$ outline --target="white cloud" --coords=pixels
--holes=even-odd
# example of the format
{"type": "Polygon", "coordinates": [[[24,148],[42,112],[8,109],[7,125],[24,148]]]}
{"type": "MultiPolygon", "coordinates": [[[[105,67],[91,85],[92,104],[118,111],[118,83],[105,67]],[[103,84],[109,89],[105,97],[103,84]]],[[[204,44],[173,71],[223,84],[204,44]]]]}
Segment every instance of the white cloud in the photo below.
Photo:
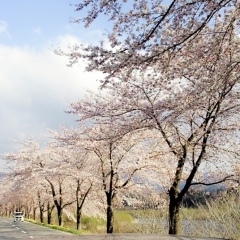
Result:
{"type": "Polygon", "coordinates": [[[10,40],[11,37],[7,29],[8,27],[7,23],[5,21],[1,20],[0,21],[0,34],[3,34],[7,35],[7,36],[10,40]]]}
{"type": "MultiPolygon", "coordinates": [[[[21,140],[32,137],[36,139],[45,134],[48,134],[47,128],[58,129],[62,123],[68,126],[75,125],[75,117],[63,112],[67,109],[70,102],[73,102],[84,97],[87,88],[97,92],[98,84],[95,80],[99,77],[99,73],[84,73],[84,63],[72,68],[66,67],[67,58],[55,55],[49,46],[45,46],[41,51],[26,47],[23,49],[0,45],[0,70],[1,74],[0,83],[0,153],[12,152],[16,146],[12,142],[12,140],[21,140]]],[[[60,36],[54,44],[64,49],[69,44],[79,42],[74,36],[60,36]]]]}

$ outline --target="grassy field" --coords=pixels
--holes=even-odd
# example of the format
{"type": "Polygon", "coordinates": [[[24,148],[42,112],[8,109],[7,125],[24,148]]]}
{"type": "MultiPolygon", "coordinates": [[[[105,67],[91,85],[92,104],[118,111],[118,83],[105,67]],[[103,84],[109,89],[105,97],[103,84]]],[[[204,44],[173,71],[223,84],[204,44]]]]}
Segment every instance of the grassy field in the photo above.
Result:
{"type": "MultiPolygon", "coordinates": [[[[235,196],[223,196],[216,200],[207,202],[207,206],[200,206],[197,208],[185,208],[181,209],[181,217],[182,235],[196,236],[215,237],[230,239],[240,239],[240,202],[239,195],[235,196]]],[[[166,208],[165,210],[121,210],[115,211],[114,230],[115,233],[145,233],[168,234],[168,226],[167,217],[168,213],[166,208]]],[[[104,219],[82,216],[81,231],[73,230],[76,229],[76,224],[65,216],[62,227],[55,226],[57,225],[56,218],[54,224],[49,226],[50,227],[61,230],[70,232],[76,234],[91,234],[106,233],[106,224],[104,219]]],[[[41,225],[48,226],[46,223],[41,225]]]]}

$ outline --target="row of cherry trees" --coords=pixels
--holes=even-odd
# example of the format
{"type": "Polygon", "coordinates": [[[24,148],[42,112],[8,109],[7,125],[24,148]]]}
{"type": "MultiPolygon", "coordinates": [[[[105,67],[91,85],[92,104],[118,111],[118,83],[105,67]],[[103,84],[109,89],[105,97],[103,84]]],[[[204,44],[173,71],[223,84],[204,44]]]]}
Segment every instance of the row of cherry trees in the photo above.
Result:
{"type": "Polygon", "coordinates": [[[27,218],[32,213],[34,219],[36,216],[36,211],[38,208],[40,220],[43,223],[43,215],[45,211],[47,214],[48,223],[51,223],[52,210],[55,208],[57,212],[59,225],[62,225],[62,220],[63,210],[68,206],[76,204],[77,228],[79,228],[81,208],[89,193],[93,185],[93,181],[90,174],[84,173],[85,169],[84,161],[87,159],[81,159],[81,155],[76,155],[77,153],[73,151],[59,147],[55,148],[50,144],[46,149],[41,149],[38,143],[31,140],[22,142],[23,149],[16,153],[5,154],[4,157],[8,162],[11,171],[2,180],[5,184],[5,189],[2,189],[1,200],[2,206],[6,206],[12,211],[23,208],[27,218]],[[68,160],[75,161],[75,167],[73,168],[68,167],[64,162],[68,160]],[[18,201],[17,206],[14,201],[18,201]],[[9,197],[15,199],[12,201],[9,197]]]}
{"type": "MultiPolygon", "coordinates": [[[[240,4],[238,0],[189,0],[179,0],[165,1],[159,0],[145,1],[87,0],[74,6],[81,16],[73,20],[78,23],[83,22],[87,28],[101,15],[105,15],[108,21],[112,23],[112,28],[108,29],[106,44],[103,40],[99,45],[74,45],[68,53],[56,49],[57,54],[68,56],[70,66],[83,58],[87,63],[86,71],[99,71],[105,74],[101,81],[101,88],[105,90],[98,96],[89,95],[88,100],[72,104],[73,114],[78,114],[80,123],[103,121],[114,121],[113,135],[118,137],[141,132],[149,132],[158,139],[158,144],[152,153],[152,159],[159,159],[159,167],[164,170],[167,164],[172,168],[169,181],[169,234],[179,234],[179,209],[184,196],[193,185],[210,185],[230,180],[238,182],[239,150],[239,142],[240,70],[240,41],[239,37],[240,13],[240,4]],[[180,183],[185,183],[182,188],[180,183]]],[[[101,134],[100,139],[107,137],[101,134]]],[[[161,174],[158,179],[162,180],[161,174]]]]}
{"type": "Polygon", "coordinates": [[[133,1],[132,9],[130,2],[110,0],[88,0],[75,6],[77,11],[88,8],[88,15],[82,19],[88,25],[102,13],[108,16],[110,21],[114,21],[112,30],[107,37],[110,44],[95,46],[74,46],[67,55],[58,49],[56,53],[70,56],[70,65],[82,58],[88,61],[87,71],[97,70],[106,74],[101,86],[104,90],[97,94],[89,92],[85,99],[71,104],[69,112],[78,116],[78,127],[74,129],[62,128],[61,132],[52,131],[53,140],[43,149],[31,142],[27,149],[15,154],[6,154],[5,158],[13,169],[11,177],[16,180],[13,185],[21,192],[25,192],[21,186],[34,186],[40,207],[49,203],[49,213],[54,205],[57,210],[60,225],[63,208],[76,203],[76,215],[80,219],[82,207],[94,210],[102,206],[107,214],[107,233],[113,233],[113,208],[131,191],[144,191],[145,186],[156,191],[156,183],[169,194],[169,234],[180,234],[179,213],[183,198],[192,186],[199,185],[211,185],[226,182],[239,182],[239,144],[240,76],[239,1],[235,0],[220,0],[200,1],[172,0],[164,8],[162,0],[144,1],[133,1]]]}
{"type": "MultiPolygon", "coordinates": [[[[36,141],[30,140],[21,142],[22,149],[16,153],[9,153],[2,156],[7,160],[10,173],[2,180],[1,197],[0,201],[2,214],[8,214],[16,209],[23,208],[27,217],[32,212],[34,219],[37,211],[42,222],[45,213],[50,224],[53,208],[57,211],[59,225],[62,225],[62,217],[64,211],[69,213],[69,209],[74,210],[71,217],[76,219],[77,229],[79,229],[82,212],[93,215],[100,214],[106,211],[107,233],[113,233],[113,215],[114,207],[120,206],[124,198],[131,193],[144,194],[161,190],[169,193],[169,212],[170,224],[174,229],[179,227],[179,208],[185,193],[194,185],[210,185],[230,180],[236,182],[238,177],[239,155],[239,113],[239,76],[236,71],[235,64],[240,54],[231,52],[227,45],[225,53],[217,56],[223,60],[213,66],[206,66],[204,62],[198,62],[199,73],[204,81],[199,84],[198,79],[188,76],[189,72],[184,72],[184,78],[172,78],[169,84],[159,82],[159,78],[165,81],[169,72],[165,76],[149,72],[145,74],[136,73],[128,82],[116,82],[105,91],[98,94],[89,92],[85,99],[71,104],[71,108],[69,112],[78,115],[78,125],[76,129],[69,129],[62,127],[61,131],[51,131],[52,137],[45,147],[41,147],[36,141]],[[208,73],[208,67],[214,68],[208,73]]],[[[175,74],[178,74],[176,65],[175,74]]]]}
{"type": "MultiPolygon", "coordinates": [[[[22,149],[16,153],[8,153],[2,156],[7,162],[10,172],[2,181],[1,197],[0,202],[2,215],[10,215],[16,210],[23,210],[26,216],[36,218],[37,214],[43,223],[44,215],[47,217],[47,222],[51,224],[52,213],[54,209],[57,213],[59,226],[63,224],[62,220],[64,211],[70,217],[75,220],[77,229],[79,229],[81,220],[82,212],[87,215],[102,216],[105,211],[107,226],[106,225],[107,232],[113,232],[113,222],[114,218],[113,213],[115,207],[121,207],[124,200],[129,203],[134,202],[140,206],[143,201],[130,196],[137,196],[146,194],[155,194],[156,188],[160,183],[156,182],[158,171],[158,161],[151,161],[152,153],[157,147],[157,140],[148,138],[145,133],[140,132],[136,134],[117,135],[116,123],[111,118],[101,123],[95,120],[95,123],[89,121],[85,124],[79,124],[78,128],[74,130],[62,128],[61,132],[51,131],[52,135],[52,140],[44,147],[40,147],[40,144],[33,140],[21,141],[22,149]]],[[[160,200],[156,197],[156,202],[160,200]]]]}
{"type": "MultiPolygon", "coordinates": [[[[43,149],[34,141],[21,142],[23,149],[16,153],[4,154],[11,172],[4,180],[8,182],[6,189],[2,189],[1,202],[15,207],[22,203],[28,216],[31,209],[34,213],[37,208],[42,222],[45,210],[50,224],[53,207],[57,210],[59,225],[61,225],[63,211],[69,206],[74,206],[77,225],[78,229],[83,208],[89,213],[96,214],[99,209],[106,212],[107,226],[107,233],[113,233],[113,211],[129,193],[136,192],[144,194],[144,190],[157,191],[157,187],[169,193],[169,217],[174,229],[179,227],[179,208],[185,194],[193,185],[211,185],[228,181],[238,181],[239,152],[239,139],[238,135],[239,123],[238,105],[239,97],[239,78],[236,69],[231,70],[227,64],[235,64],[234,54],[227,48],[223,55],[217,54],[222,61],[219,67],[215,64],[216,71],[208,72],[204,63],[198,62],[198,68],[202,68],[201,76],[204,80],[201,84],[191,76],[187,76],[188,72],[184,73],[185,78],[171,79],[170,84],[177,82],[174,87],[157,81],[162,77],[165,81],[166,76],[151,73],[141,74],[137,73],[129,82],[116,82],[113,86],[98,94],[89,92],[85,99],[71,104],[70,112],[78,116],[78,125],[76,129],[69,129],[62,127],[61,131],[51,131],[52,139],[43,149]],[[8,200],[10,195],[15,201],[8,200]]],[[[177,74],[177,66],[174,73],[177,74]]]]}

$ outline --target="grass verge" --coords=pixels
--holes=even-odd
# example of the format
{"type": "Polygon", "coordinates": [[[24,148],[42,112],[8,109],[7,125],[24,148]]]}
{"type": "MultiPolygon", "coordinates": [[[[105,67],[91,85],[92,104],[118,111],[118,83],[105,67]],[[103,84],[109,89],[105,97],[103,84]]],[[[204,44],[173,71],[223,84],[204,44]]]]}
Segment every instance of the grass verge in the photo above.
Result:
{"type": "Polygon", "coordinates": [[[31,223],[46,227],[51,228],[53,229],[62,231],[78,235],[85,234],[87,234],[87,232],[83,230],[78,230],[64,227],[55,225],[47,224],[48,223],[43,223],[30,219],[25,219],[25,221],[27,221],[31,223]]]}

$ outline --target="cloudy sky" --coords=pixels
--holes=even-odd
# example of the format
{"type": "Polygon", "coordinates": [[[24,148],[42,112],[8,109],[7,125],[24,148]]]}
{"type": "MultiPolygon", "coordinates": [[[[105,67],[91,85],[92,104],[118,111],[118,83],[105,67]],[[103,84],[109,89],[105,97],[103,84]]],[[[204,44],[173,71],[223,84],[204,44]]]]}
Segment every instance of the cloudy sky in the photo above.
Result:
{"type": "MultiPolygon", "coordinates": [[[[0,154],[16,151],[19,146],[13,141],[19,141],[30,138],[38,140],[42,136],[48,134],[48,129],[53,129],[57,130],[63,124],[69,127],[75,126],[75,117],[65,113],[70,103],[82,98],[84,96],[86,89],[97,90],[98,86],[96,80],[98,75],[95,73],[84,73],[84,65],[80,63],[74,67],[70,68],[66,66],[68,59],[54,54],[53,50],[58,47],[65,49],[69,44],[78,43],[95,43],[102,38],[103,30],[107,25],[100,20],[93,24],[89,29],[85,29],[83,25],[71,23],[71,18],[81,16],[70,4],[78,3],[80,1],[74,0],[8,0],[0,2],[0,95],[1,99],[0,104],[0,154]]],[[[0,171],[4,170],[4,162],[0,160],[0,171]]]]}

